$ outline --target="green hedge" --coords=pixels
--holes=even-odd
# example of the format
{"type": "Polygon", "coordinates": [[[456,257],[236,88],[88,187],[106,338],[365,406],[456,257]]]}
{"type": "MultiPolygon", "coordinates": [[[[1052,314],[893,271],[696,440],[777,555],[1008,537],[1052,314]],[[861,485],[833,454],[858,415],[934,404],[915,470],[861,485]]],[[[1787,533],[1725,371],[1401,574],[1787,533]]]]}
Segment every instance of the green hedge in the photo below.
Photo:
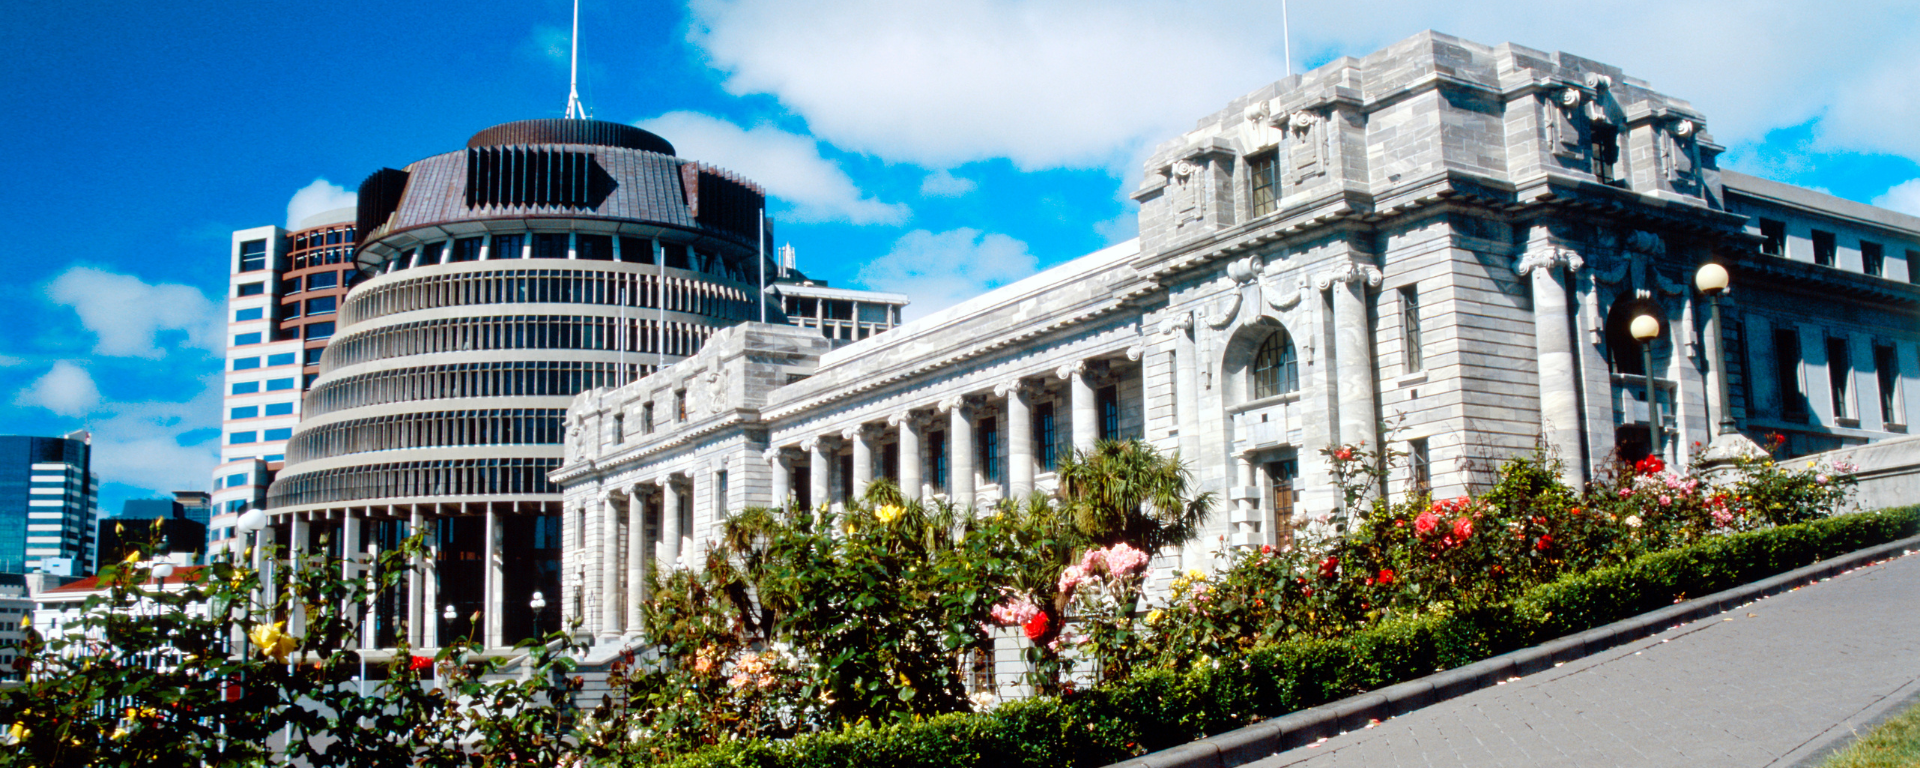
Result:
{"type": "Polygon", "coordinates": [[[777,768],[868,766],[890,768],[965,766],[1099,766],[1178,745],[1270,717],[1315,706],[1599,626],[1920,532],[1920,505],[1715,538],[1690,547],[1647,555],[1622,565],[1568,576],[1532,589],[1514,601],[1383,623],[1338,639],[1299,639],[1261,648],[1202,669],[1145,671],[1121,683],[1060,699],[1033,699],[1009,703],[985,714],[955,714],[907,724],[855,727],[777,742],[755,741],[720,745],[672,760],[674,768],[731,766],[777,768]]]}

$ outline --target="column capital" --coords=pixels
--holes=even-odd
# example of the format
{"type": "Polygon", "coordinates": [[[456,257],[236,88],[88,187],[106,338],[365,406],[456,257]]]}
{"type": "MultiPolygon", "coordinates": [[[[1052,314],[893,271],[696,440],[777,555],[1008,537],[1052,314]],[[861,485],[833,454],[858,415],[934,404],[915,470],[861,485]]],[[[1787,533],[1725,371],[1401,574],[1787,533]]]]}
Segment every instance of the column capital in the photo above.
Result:
{"type": "Polygon", "coordinates": [[[1125,355],[1128,360],[1133,362],[1137,362],[1143,358],[1146,349],[1144,343],[1137,343],[1126,348],[1125,355]]]}
{"type": "Polygon", "coordinates": [[[840,433],[842,439],[850,442],[864,439],[870,435],[869,424],[861,423],[844,428],[840,433]]]}
{"type": "Polygon", "coordinates": [[[1516,269],[1517,274],[1525,276],[1537,270],[1550,271],[1563,266],[1570,272],[1577,272],[1585,267],[1585,261],[1579,254],[1571,249],[1556,243],[1547,242],[1533,244],[1521,258],[1516,269]]]}
{"type": "Polygon", "coordinates": [[[1193,314],[1189,312],[1183,312],[1163,318],[1159,326],[1159,334],[1171,336],[1183,332],[1191,331],[1194,326],[1193,314]]]}
{"type": "Polygon", "coordinates": [[[959,409],[963,409],[969,407],[965,394],[954,394],[940,400],[936,406],[936,410],[941,413],[949,413],[959,409]]]}
{"type": "MultiPolygon", "coordinates": [[[[1071,379],[1074,375],[1084,373],[1086,369],[1086,360],[1075,360],[1058,367],[1055,371],[1056,376],[1060,379],[1065,380],[1071,379]]],[[[1191,319],[1189,315],[1189,323],[1191,319]]]]}
{"type": "Polygon", "coordinates": [[[1315,285],[1318,290],[1326,290],[1335,283],[1351,283],[1362,282],[1369,287],[1378,287],[1382,281],[1381,272],[1373,266],[1351,261],[1344,261],[1333,266],[1315,278],[1315,285]]]}
{"type": "Polygon", "coordinates": [[[903,428],[913,424],[917,421],[917,417],[914,413],[913,409],[904,409],[889,415],[886,419],[886,423],[890,426],[899,428],[903,428]]]}
{"type": "Polygon", "coordinates": [[[1015,377],[995,385],[993,389],[994,396],[1008,398],[1020,395],[1024,395],[1030,391],[1031,387],[1030,383],[1023,377],[1015,377]]]}
{"type": "Polygon", "coordinates": [[[762,453],[763,458],[771,464],[785,465],[789,460],[784,446],[773,446],[764,450],[762,453]]]}

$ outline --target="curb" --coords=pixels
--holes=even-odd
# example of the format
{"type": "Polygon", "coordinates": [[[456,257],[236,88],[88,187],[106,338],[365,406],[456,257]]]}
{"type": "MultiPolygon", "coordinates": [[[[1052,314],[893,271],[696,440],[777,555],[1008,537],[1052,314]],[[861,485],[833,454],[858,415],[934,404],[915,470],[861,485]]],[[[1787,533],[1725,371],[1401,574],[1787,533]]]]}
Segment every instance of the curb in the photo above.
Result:
{"type": "Polygon", "coordinates": [[[1232,768],[1367,725],[1370,720],[1384,720],[1484,688],[1509,677],[1526,675],[1641,639],[1670,627],[1730,610],[1739,605],[1786,591],[1920,545],[1919,535],[1856,551],[1738,587],[1611,623],[1603,626],[1377,690],[1371,691],[1107,766],[1111,768],[1232,768]]]}

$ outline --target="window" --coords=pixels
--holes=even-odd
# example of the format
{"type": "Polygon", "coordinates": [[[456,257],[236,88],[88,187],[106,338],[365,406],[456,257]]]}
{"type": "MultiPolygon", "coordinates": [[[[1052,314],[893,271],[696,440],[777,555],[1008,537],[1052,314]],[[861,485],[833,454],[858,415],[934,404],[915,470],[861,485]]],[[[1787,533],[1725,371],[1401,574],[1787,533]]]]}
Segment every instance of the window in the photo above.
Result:
{"type": "Polygon", "coordinates": [[[1259,399],[1298,391],[1298,369],[1295,351],[1288,334],[1282,329],[1270,335],[1255,354],[1253,369],[1254,398],[1259,399]]]}
{"type": "Polygon", "coordinates": [[[483,238],[464,238],[453,241],[451,250],[448,255],[448,262],[474,261],[478,259],[483,242],[483,238]]]}
{"type": "Polygon", "coordinates": [[[294,378],[280,378],[266,381],[266,391],[280,391],[293,389],[294,385],[294,378]]]}
{"type": "Polygon", "coordinates": [[[1272,151],[1249,158],[1251,215],[1255,218],[1273,213],[1277,209],[1279,164],[1277,151],[1272,151]]]}
{"type": "Polygon", "coordinates": [[[653,248],[653,240],[628,237],[619,238],[620,260],[625,262],[650,264],[654,263],[653,248]]]}
{"type": "Polygon", "coordinates": [[[1905,251],[1906,257],[1906,263],[1909,283],[1920,284],[1920,250],[1912,250],[1910,249],[1905,251]]]}
{"type": "Polygon", "coordinates": [[[1865,241],[1860,242],[1863,272],[1868,275],[1878,277],[1883,276],[1884,270],[1884,250],[1882,244],[1865,241]]]}
{"type": "Polygon", "coordinates": [[[247,394],[259,392],[259,382],[254,381],[248,382],[236,382],[231,385],[231,394],[247,394]]]}
{"type": "Polygon", "coordinates": [[[313,340],[330,338],[333,334],[335,329],[335,322],[326,322],[310,323],[304,327],[304,337],[309,340],[313,340]]]}
{"type": "Polygon", "coordinates": [[[276,462],[283,462],[285,457],[284,454],[269,454],[261,457],[261,460],[269,463],[276,462]]]}
{"type": "Polygon", "coordinates": [[[330,289],[337,286],[339,273],[335,272],[322,272],[309,275],[306,280],[308,290],[330,289]]]}
{"type": "Polygon", "coordinates": [[[281,353],[268,356],[267,361],[267,366],[293,365],[296,361],[296,357],[295,353],[281,353]]]}
{"type": "Polygon", "coordinates": [[[673,394],[673,400],[675,416],[676,421],[685,421],[687,418],[687,399],[685,390],[676,390],[673,394]]]}
{"type": "Polygon", "coordinates": [[[1834,233],[1817,230],[1813,230],[1811,234],[1814,254],[1814,262],[1818,265],[1831,267],[1836,264],[1836,242],[1834,233]]]}
{"type": "Polygon", "coordinates": [[[1054,403],[1049,402],[1036,405],[1032,413],[1033,423],[1034,455],[1038,457],[1042,471],[1055,471],[1057,467],[1056,433],[1054,403]]]}
{"type": "Polygon", "coordinates": [[[1762,218],[1759,222],[1761,234],[1764,239],[1760,249],[1763,254],[1775,256],[1782,256],[1785,252],[1785,223],[1781,221],[1762,218]]]}
{"type": "Polygon", "coordinates": [[[264,284],[259,282],[240,284],[237,289],[237,296],[242,297],[260,295],[264,294],[264,284]]]}
{"type": "Polygon", "coordinates": [[[308,316],[320,314],[333,314],[336,310],[337,297],[331,296],[308,299],[305,303],[305,311],[308,316]]]}
{"type": "Polygon", "coordinates": [[[938,490],[943,490],[949,487],[948,480],[948,447],[945,433],[940,431],[932,431],[927,434],[928,463],[931,484],[938,490]]]}
{"type": "Polygon", "coordinates": [[[1111,440],[1118,439],[1120,434],[1120,411],[1117,385],[1111,385],[1100,388],[1096,393],[1096,407],[1099,418],[1098,427],[1098,440],[1111,440]]]}
{"type": "Polygon", "coordinates": [[[310,366],[320,364],[324,351],[324,347],[313,347],[304,349],[304,365],[310,366]]]}
{"type": "Polygon", "coordinates": [[[1851,393],[1852,371],[1849,345],[1846,339],[1829,337],[1826,342],[1827,350],[1827,367],[1830,385],[1833,416],[1838,419],[1857,416],[1850,407],[1852,400],[1851,393]]]}
{"type": "Polygon", "coordinates": [[[266,269],[266,240],[255,240],[243,242],[240,247],[240,262],[239,271],[244,272],[266,269]]]}
{"type": "Polygon", "coordinates": [[[257,307],[240,309],[235,312],[235,321],[238,322],[263,319],[264,308],[257,307]]]}
{"type": "Polygon", "coordinates": [[[689,250],[685,244],[668,243],[663,245],[663,254],[666,268],[690,269],[689,250]]]}
{"type": "Polygon", "coordinates": [[[647,402],[642,404],[641,419],[641,424],[642,434],[651,434],[654,430],[655,426],[654,407],[652,402],[647,402]]]}
{"type": "Polygon", "coordinates": [[[1882,423],[1887,424],[1903,424],[1899,411],[1898,393],[1899,379],[1898,366],[1894,347],[1887,345],[1875,345],[1874,350],[1874,362],[1878,387],[1878,396],[1882,423]]]}
{"type": "Polygon", "coordinates": [[[978,423],[976,437],[977,459],[979,469],[986,483],[993,484],[1000,483],[1002,477],[1000,469],[1000,444],[996,418],[990,418],[978,423]]]}
{"type": "Polygon", "coordinates": [[[280,305],[280,319],[292,319],[302,317],[302,303],[296,300],[280,305]]]}
{"type": "Polygon", "coordinates": [[[1410,439],[1408,448],[1409,464],[1411,475],[1410,494],[1417,495],[1429,494],[1431,490],[1431,468],[1428,437],[1410,439]]]}
{"type": "Polygon", "coordinates": [[[235,487],[249,484],[248,473],[236,473],[226,477],[226,487],[235,487]]]}
{"type": "Polygon", "coordinates": [[[1783,328],[1774,330],[1775,373],[1776,383],[1782,399],[1782,418],[1792,421],[1804,421],[1807,417],[1805,393],[1800,380],[1801,352],[1799,334],[1795,329],[1783,328]]]}
{"type": "Polygon", "coordinates": [[[1405,373],[1414,373],[1423,369],[1423,337],[1420,319],[1417,290],[1416,286],[1408,286],[1400,290],[1403,330],[1403,341],[1406,364],[1405,373]]]}
{"type": "Polygon", "coordinates": [[[612,422],[612,442],[616,444],[624,443],[625,437],[624,418],[624,414],[614,414],[612,422]]]}
{"type": "Polygon", "coordinates": [[[230,409],[229,419],[238,419],[253,418],[259,415],[259,406],[245,406],[230,409]]]}
{"type": "Polygon", "coordinates": [[[265,430],[262,437],[266,441],[282,441],[290,439],[291,435],[291,428],[278,428],[265,430]]]}
{"type": "Polygon", "coordinates": [[[591,260],[610,261],[612,257],[612,246],[611,237],[606,235],[599,235],[577,234],[575,238],[575,258],[583,260],[591,260]]]}
{"type": "Polygon", "coordinates": [[[435,265],[440,263],[442,252],[445,247],[443,243],[433,243],[423,245],[420,251],[419,265],[435,265]]]}
{"type": "Polygon", "coordinates": [[[534,233],[532,243],[532,257],[536,259],[565,259],[568,255],[568,235],[564,233],[534,233]]]}
{"type": "Polygon", "coordinates": [[[258,332],[235,334],[233,341],[233,346],[241,346],[261,343],[262,338],[262,334],[258,332]]]}
{"type": "Polygon", "coordinates": [[[254,369],[260,367],[261,361],[260,357],[234,358],[232,369],[236,371],[254,369]]]}
{"type": "Polygon", "coordinates": [[[729,478],[727,470],[721,470],[715,473],[713,492],[713,504],[719,516],[723,519],[729,517],[729,478]]]}
{"type": "Polygon", "coordinates": [[[496,259],[517,259],[522,258],[527,235],[521,234],[512,234],[508,235],[494,235],[489,258],[496,259]]]}
{"type": "Polygon", "coordinates": [[[294,403],[290,402],[284,402],[280,403],[270,403],[265,405],[264,410],[264,415],[268,416],[291,415],[293,412],[294,403]]]}
{"type": "Polygon", "coordinates": [[[257,432],[253,431],[238,432],[230,433],[229,438],[229,444],[232,445],[253,443],[257,441],[257,432]]]}

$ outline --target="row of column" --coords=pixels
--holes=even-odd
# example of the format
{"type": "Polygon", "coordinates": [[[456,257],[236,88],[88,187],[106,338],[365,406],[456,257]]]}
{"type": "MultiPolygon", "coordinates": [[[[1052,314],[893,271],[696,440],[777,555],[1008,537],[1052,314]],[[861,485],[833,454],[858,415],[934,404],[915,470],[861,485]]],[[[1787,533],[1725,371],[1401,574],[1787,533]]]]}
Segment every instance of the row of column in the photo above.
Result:
{"type": "MultiPolygon", "coordinates": [[[[648,595],[645,588],[647,570],[656,562],[683,568],[691,531],[684,530],[682,510],[684,498],[691,498],[690,488],[683,492],[678,475],[669,475],[660,479],[645,481],[606,492],[601,499],[600,539],[597,560],[600,582],[599,614],[595,635],[609,641],[639,635],[643,630],[643,607],[648,595]],[[651,484],[660,487],[660,540],[650,542],[646,530],[647,493],[640,489],[651,484]],[[621,517],[623,511],[616,501],[625,496],[626,525],[622,534],[621,517]]],[[[584,581],[578,586],[584,591],[584,581]]]]}
{"type": "MultiPolygon", "coordinates": [[[[430,633],[427,628],[439,626],[433,607],[438,599],[437,542],[430,542],[427,551],[413,558],[405,584],[406,598],[403,617],[407,630],[407,643],[414,648],[435,647],[441,642],[437,632],[430,633]]],[[[489,508],[485,515],[485,531],[483,539],[483,640],[489,648],[504,646],[502,609],[505,575],[501,544],[501,523],[498,512],[489,508]]],[[[364,536],[366,518],[346,509],[339,531],[341,542],[341,579],[350,580],[366,578],[379,554],[379,545],[364,536]]],[[[294,513],[288,522],[291,560],[303,568],[309,555],[311,513],[294,513]]],[[[359,610],[363,613],[358,642],[360,648],[377,648],[374,629],[377,625],[376,600],[372,594],[363,606],[341,605],[343,615],[359,610]]],[[[253,556],[266,581],[262,585],[270,595],[273,590],[273,569],[263,560],[265,547],[272,543],[273,527],[262,529],[253,556]]],[[[289,614],[289,626],[295,636],[305,631],[305,606],[294,600],[289,614]]],[[[422,513],[416,508],[408,519],[409,531],[421,531],[425,521],[422,513]]]]}
{"type": "MultiPolygon", "coordinates": [[[[872,480],[876,441],[886,426],[897,430],[898,484],[907,500],[921,499],[925,482],[922,463],[926,423],[919,414],[921,407],[909,407],[888,417],[884,423],[863,423],[838,431],[837,438],[850,444],[853,462],[852,496],[861,497],[872,480]]],[[[985,393],[952,394],[930,407],[936,417],[946,415],[947,496],[956,503],[970,505],[975,502],[976,409],[985,403],[985,393]]],[[[1032,382],[1025,376],[1010,379],[990,388],[993,395],[1005,400],[1008,418],[1008,457],[1007,498],[1020,498],[1033,491],[1037,465],[1033,453],[1032,382]]],[[[1086,361],[1076,361],[1059,367],[1052,374],[1068,382],[1071,444],[1075,451],[1091,451],[1098,433],[1098,411],[1086,361]]],[[[811,436],[796,446],[807,457],[812,505],[821,507],[832,503],[831,466],[839,454],[832,434],[811,436]]],[[[793,495],[791,476],[794,464],[785,446],[770,447],[765,455],[772,468],[772,499],[779,505],[793,495]]]]}

